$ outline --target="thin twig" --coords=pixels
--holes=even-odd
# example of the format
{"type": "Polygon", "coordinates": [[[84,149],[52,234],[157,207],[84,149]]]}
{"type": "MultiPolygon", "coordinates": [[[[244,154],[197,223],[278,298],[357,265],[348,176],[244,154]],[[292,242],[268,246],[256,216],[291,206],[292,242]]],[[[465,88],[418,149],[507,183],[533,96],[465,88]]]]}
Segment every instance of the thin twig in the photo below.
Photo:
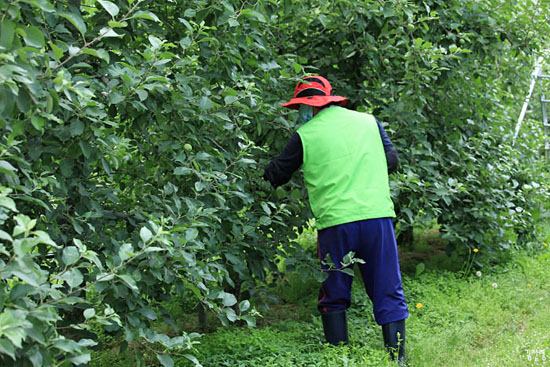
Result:
{"type": "Polygon", "coordinates": [[[2,16],[1,22],[2,21],[5,19],[5,18],[12,4],[14,4],[18,2],[20,0],[16,0],[12,2],[9,2],[7,7],[2,16]]]}
{"type": "MultiPolygon", "coordinates": [[[[97,36],[96,38],[91,41],[88,42],[74,54],[69,56],[68,58],[58,65],[51,70],[53,71],[61,67],[66,64],[66,63],[82,53],[84,49],[85,49],[96,43],[103,38],[108,32],[112,30],[111,26],[106,31],[97,36]]],[[[117,22],[122,23],[123,23],[137,7],[140,3],[144,1],[145,0],[138,0],[130,10],[117,22]]]]}

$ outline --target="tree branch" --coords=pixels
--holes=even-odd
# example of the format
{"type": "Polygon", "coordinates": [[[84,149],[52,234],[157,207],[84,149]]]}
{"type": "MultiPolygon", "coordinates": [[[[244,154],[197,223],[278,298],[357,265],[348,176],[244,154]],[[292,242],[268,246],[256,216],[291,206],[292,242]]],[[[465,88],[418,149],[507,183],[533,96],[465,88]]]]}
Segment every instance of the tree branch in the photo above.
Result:
{"type": "Polygon", "coordinates": [[[14,0],[16,1],[9,2],[7,7],[2,16],[1,22],[2,21],[5,19],[5,18],[12,4],[14,4],[18,2],[20,0],[14,0]]]}
{"type": "MultiPolygon", "coordinates": [[[[78,50],[75,54],[71,55],[66,59],[58,65],[51,69],[53,71],[61,67],[74,58],[82,53],[84,49],[85,49],[96,43],[103,38],[104,38],[107,33],[113,29],[110,26],[106,31],[97,36],[96,38],[91,41],[85,43],[83,47],[78,50]]],[[[130,10],[119,20],[116,22],[122,23],[127,20],[130,15],[137,7],[140,3],[145,0],[138,0],[130,10]]]]}
{"type": "Polygon", "coordinates": [[[93,286],[104,279],[111,276],[115,275],[119,270],[127,265],[139,256],[145,253],[146,249],[152,245],[155,241],[158,235],[158,234],[152,238],[146,246],[133,256],[125,261],[115,268],[110,272],[96,279],[95,281],[66,294],[62,297],[55,299],[50,300],[46,302],[41,302],[37,308],[43,305],[53,304],[70,297],[79,292],[87,289],[93,286]]]}

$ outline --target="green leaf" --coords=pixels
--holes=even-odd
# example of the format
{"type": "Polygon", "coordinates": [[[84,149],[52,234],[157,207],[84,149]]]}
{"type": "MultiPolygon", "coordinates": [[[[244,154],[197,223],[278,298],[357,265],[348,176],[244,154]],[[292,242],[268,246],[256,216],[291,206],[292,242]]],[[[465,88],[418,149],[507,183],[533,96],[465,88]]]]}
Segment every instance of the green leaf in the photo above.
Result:
{"type": "Polygon", "coordinates": [[[231,4],[226,1],[222,1],[222,4],[226,10],[227,9],[229,12],[234,13],[235,11],[235,10],[232,4],[231,4]]]}
{"type": "Polygon", "coordinates": [[[164,367],[172,367],[174,366],[174,362],[171,357],[167,355],[157,354],[156,356],[159,361],[162,365],[164,367]]]}
{"type": "Polygon", "coordinates": [[[11,290],[9,298],[10,300],[15,301],[20,298],[26,297],[30,293],[35,289],[31,286],[27,284],[19,283],[14,286],[11,290]]]}
{"type": "Polygon", "coordinates": [[[159,247],[149,247],[145,250],[146,254],[148,252],[159,252],[166,251],[166,249],[159,247]]]}
{"type": "Polygon", "coordinates": [[[185,238],[186,242],[192,241],[193,240],[197,238],[199,233],[197,229],[195,228],[191,228],[187,230],[185,234],[185,238]]]}
{"type": "Polygon", "coordinates": [[[214,107],[213,103],[209,97],[204,96],[202,97],[201,97],[199,105],[200,109],[204,110],[208,110],[214,107]]]}
{"type": "Polygon", "coordinates": [[[35,287],[39,287],[40,285],[39,284],[41,280],[39,276],[36,275],[38,274],[32,273],[28,273],[18,270],[14,270],[16,271],[12,271],[12,274],[20,279],[24,282],[29,284],[30,285],[35,287]]]}
{"type": "Polygon", "coordinates": [[[129,24],[126,22],[121,22],[113,21],[109,21],[108,23],[109,27],[114,28],[123,28],[127,26],[129,24]]]}
{"type": "Polygon", "coordinates": [[[386,4],[386,6],[384,8],[383,14],[385,18],[394,16],[395,15],[395,11],[393,9],[390,4],[386,4]]]}
{"type": "Polygon", "coordinates": [[[80,347],[75,341],[68,339],[58,339],[54,341],[53,346],[58,349],[67,353],[73,353],[80,349],[80,347]]]}
{"type": "Polygon", "coordinates": [[[13,242],[13,238],[6,232],[2,230],[0,230],[0,240],[5,240],[11,242],[13,242]]]}
{"type": "Polygon", "coordinates": [[[265,23],[266,21],[264,15],[256,11],[249,8],[245,9],[243,9],[240,14],[245,16],[248,17],[253,17],[255,18],[259,21],[265,23]]]}
{"type": "Polygon", "coordinates": [[[51,246],[55,248],[62,248],[56,244],[50,237],[48,233],[41,230],[37,230],[32,232],[32,233],[35,237],[39,244],[40,243],[46,244],[51,246]]]}
{"type": "Polygon", "coordinates": [[[83,154],[86,158],[90,158],[92,150],[92,148],[88,142],[81,140],[80,142],[79,140],[79,145],[83,154]]]}
{"type": "Polygon", "coordinates": [[[262,208],[267,215],[271,215],[271,210],[267,204],[268,203],[262,202],[261,205],[262,208]]]}
{"type": "Polygon", "coordinates": [[[6,207],[7,208],[14,212],[18,212],[16,205],[14,200],[8,197],[0,197],[0,206],[6,207]]]}
{"type": "Polygon", "coordinates": [[[280,68],[280,65],[275,61],[273,60],[267,63],[260,63],[259,66],[265,71],[270,71],[275,69],[280,68]]]}
{"type": "Polygon", "coordinates": [[[125,261],[126,259],[131,258],[134,254],[134,252],[132,244],[128,243],[124,243],[120,248],[118,252],[119,258],[120,256],[121,261],[125,261]]]}
{"type": "Polygon", "coordinates": [[[287,193],[285,189],[281,186],[279,186],[275,191],[276,195],[278,199],[282,199],[287,197],[287,193]]]}
{"type": "Polygon", "coordinates": [[[32,219],[26,215],[22,214],[17,214],[14,218],[17,224],[14,228],[14,236],[21,233],[25,232],[29,232],[33,229],[37,222],[37,220],[36,219],[32,219]]]}
{"type": "Polygon", "coordinates": [[[155,50],[161,47],[162,45],[162,40],[157,37],[150,35],[148,38],[148,39],[152,46],[153,50],[155,50]]]}
{"type": "Polygon", "coordinates": [[[94,49],[86,48],[82,50],[82,54],[87,54],[101,59],[107,62],[107,64],[110,60],[109,52],[103,49],[94,49]]]}
{"type": "Polygon", "coordinates": [[[82,274],[79,269],[74,268],[62,275],[62,279],[65,280],[70,287],[73,288],[80,286],[84,279],[82,274]]]}
{"type": "Polygon", "coordinates": [[[86,250],[86,246],[77,238],[73,238],[73,242],[80,251],[84,251],[86,250]]]}
{"type": "Polygon", "coordinates": [[[189,37],[185,37],[181,39],[179,43],[182,48],[185,49],[191,46],[192,42],[190,38],[189,37]]]}
{"type": "Polygon", "coordinates": [[[192,173],[192,169],[188,167],[178,167],[174,169],[174,175],[187,175],[192,173]]]}
{"type": "Polygon", "coordinates": [[[147,91],[146,91],[142,89],[139,89],[135,91],[138,96],[140,101],[143,101],[147,99],[148,95],[147,91]]]}
{"type": "Polygon", "coordinates": [[[70,127],[71,136],[73,137],[82,135],[84,131],[85,127],[84,123],[79,119],[76,119],[71,122],[70,127]]]}
{"type": "Polygon", "coordinates": [[[112,37],[110,38],[117,37],[124,37],[124,34],[119,34],[115,32],[112,28],[108,27],[105,27],[100,30],[99,34],[103,37],[107,38],[112,37]]]}
{"type": "Polygon", "coordinates": [[[142,227],[140,231],[140,238],[141,238],[143,242],[147,243],[152,237],[153,236],[151,231],[146,227],[142,227]]]}
{"type": "Polygon", "coordinates": [[[157,315],[154,310],[144,307],[139,309],[139,313],[143,315],[145,317],[150,320],[155,320],[157,319],[157,315]]]}
{"type": "Polygon", "coordinates": [[[221,296],[223,305],[226,307],[230,307],[236,304],[237,303],[237,299],[236,298],[233,294],[225,292],[222,292],[221,296]]]}
{"type": "Polygon", "coordinates": [[[418,265],[417,263],[416,269],[416,273],[415,271],[416,276],[417,276],[424,272],[425,268],[425,264],[423,263],[419,263],[418,265]]]}
{"type": "Polygon", "coordinates": [[[47,210],[50,210],[50,207],[43,201],[30,196],[24,195],[23,195],[18,198],[21,200],[33,203],[33,204],[38,205],[47,210]]]}
{"type": "Polygon", "coordinates": [[[101,157],[101,161],[103,168],[109,177],[110,175],[111,177],[111,168],[109,164],[106,159],[102,158],[101,157]]]}
{"type": "Polygon", "coordinates": [[[96,265],[98,269],[103,270],[103,267],[101,262],[99,258],[95,252],[91,251],[88,250],[83,253],[82,256],[84,258],[91,261],[92,262],[96,265]]]}
{"type": "Polygon", "coordinates": [[[98,0],[98,1],[103,7],[113,18],[117,16],[119,12],[119,9],[117,5],[109,1],[102,0],[98,0]]]}
{"type": "Polygon", "coordinates": [[[235,322],[238,318],[237,314],[235,312],[232,308],[225,308],[224,311],[228,320],[232,322],[235,322]]]}
{"type": "Polygon", "coordinates": [[[290,194],[290,197],[294,200],[299,200],[302,196],[301,191],[297,189],[293,189],[290,194]]]}
{"type": "Polygon", "coordinates": [[[15,31],[15,24],[6,18],[1,21],[0,26],[0,47],[2,47],[8,50],[11,49],[13,43],[15,31]]]}
{"type": "Polygon", "coordinates": [[[184,17],[188,18],[192,18],[195,17],[196,13],[195,9],[189,8],[184,11],[184,17]]]}
{"type": "MultiPolygon", "coordinates": [[[[31,328],[26,328],[25,330],[29,338],[33,339],[33,340],[42,345],[45,345],[46,343],[44,332],[39,328],[33,327],[29,327],[31,328]]],[[[41,367],[44,365],[40,362],[42,361],[42,357],[40,353],[39,353],[29,356],[29,358],[33,362],[33,366],[37,367],[41,367]]]]}
{"type": "Polygon", "coordinates": [[[83,316],[87,319],[89,319],[95,316],[96,313],[94,308],[89,308],[85,310],[84,309],[83,316]]]}
{"type": "MultiPolygon", "coordinates": [[[[80,339],[78,342],[79,345],[83,347],[92,347],[98,345],[98,342],[95,341],[91,339],[80,339]]],[[[89,310],[88,308],[87,310],[89,310]]]]}
{"type": "Polygon", "coordinates": [[[251,327],[255,327],[256,325],[256,320],[253,315],[248,314],[243,316],[240,318],[246,321],[248,326],[251,327]]]}
{"type": "Polygon", "coordinates": [[[130,19],[137,18],[145,19],[157,22],[160,22],[160,19],[153,13],[149,11],[137,11],[137,12],[133,14],[130,18],[130,19]]]}
{"type": "Polygon", "coordinates": [[[109,51],[105,50],[101,48],[96,50],[97,54],[97,58],[98,57],[102,60],[106,61],[108,63],[111,59],[109,55],[109,51]]]}
{"type": "Polygon", "coordinates": [[[205,187],[205,183],[201,181],[196,181],[194,187],[195,185],[195,190],[198,192],[202,191],[205,187]]]}
{"type": "Polygon", "coordinates": [[[188,354],[184,354],[183,356],[195,364],[195,367],[202,367],[198,360],[195,356],[188,354]]]}
{"type": "Polygon", "coordinates": [[[346,268],[338,270],[341,271],[343,273],[344,273],[353,277],[354,276],[354,272],[353,268],[349,267],[351,268],[346,268]]]}
{"type": "Polygon", "coordinates": [[[80,257],[80,253],[77,247],[73,246],[69,246],[65,248],[64,247],[62,257],[63,263],[67,266],[69,266],[77,262],[80,257]]]}
{"type": "MultiPolygon", "coordinates": [[[[31,103],[31,99],[28,93],[25,89],[20,89],[19,94],[16,98],[16,104],[18,108],[21,112],[25,113],[29,112],[32,106],[31,103]]],[[[18,136],[23,134],[24,132],[24,125],[22,124],[18,126],[16,124],[15,126],[12,133],[14,136],[18,136]]]]}
{"type": "Polygon", "coordinates": [[[81,53],[81,49],[82,48],[70,45],[68,47],[69,55],[72,56],[76,56],[80,51],[81,53]]]}
{"type": "Polygon", "coordinates": [[[17,348],[22,348],[22,342],[27,336],[27,334],[23,328],[22,328],[16,327],[18,328],[14,328],[4,329],[2,333],[3,333],[3,337],[7,337],[17,348]]]}
{"type": "Polygon", "coordinates": [[[63,12],[63,13],[58,14],[70,22],[81,34],[84,37],[87,30],[86,25],[83,20],[80,16],[72,13],[63,12]]]}
{"type": "Polygon", "coordinates": [[[233,103],[238,100],[238,97],[231,95],[229,95],[224,98],[225,105],[229,105],[233,103]]]}
{"type": "Polygon", "coordinates": [[[89,353],[86,353],[70,358],[70,360],[73,364],[77,366],[82,365],[88,364],[91,360],[91,354],[89,353]]]}
{"type": "Polygon", "coordinates": [[[218,113],[213,114],[223,120],[230,122],[232,122],[232,121],[227,114],[220,112],[216,112],[218,113]]]}
{"type": "Polygon", "coordinates": [[[119,278],[131,288],[132,290],[137,291],[138,289],[135,279],[129,275],[125,274],[121,275],[118,275],[118,279],[119,278]]]}
{"type": "Polygon", "coordinates": [[[246,312],[250,307],[250,302],[248,300],[244,300],[239,303],[239,310],[242,312],[246,312]]]}
{"type": "Polygon", "coordinates": [[[412,213],[411,209],[407,208],[402,208],[401,210],[408,216],[410,224],[411,223],[413,222],[413,211],[412,213]]]}
{"type": "Polygon", "coordinates": [[[109,281],[113,279],[114,279],[115,275],[110,273],[106,274],[105,273],[101,273],[97,275],[96,279],[101,279],[100,282],[104,282],[109,281]]]}
{"type": "Polygon", "coordinates": [[[32,126],[39,131],[43,131],[44,127],[46,122],[44,118],[40,116],[32,116],[31,119],[32,126]]]}
{"type": "Polygon", "coordinates": [[[61,172],[64,177],[70,177],[72,176],[73,168],[73,164],[71,160],[69,159],[63,159],[60,163],[60,168],[61,172]]]}
{"type": "Polygon", "coordinates": [[[43,33],[36,27],[31,25],[32,26],[28,26],[25,30],[26,35],[24,38],[26,44],[31,47],[41,48],[45,46],[45,41],[43,33]]]}
{"type": "Polygon", "coordinates": [[[55,12],[55,8],[51,3],[46,0],[20,0],[20,1],[34,6],[39,8],[40,10],[51,13],[51,12],[55,12]]]}
{"type": "Polygon", "coordinates": [[[10,356],[15,362],[15,347],[9,340],[5,339],[1,338],[3,339],[0,339],[0,353],[3,354],[10,356]]]}

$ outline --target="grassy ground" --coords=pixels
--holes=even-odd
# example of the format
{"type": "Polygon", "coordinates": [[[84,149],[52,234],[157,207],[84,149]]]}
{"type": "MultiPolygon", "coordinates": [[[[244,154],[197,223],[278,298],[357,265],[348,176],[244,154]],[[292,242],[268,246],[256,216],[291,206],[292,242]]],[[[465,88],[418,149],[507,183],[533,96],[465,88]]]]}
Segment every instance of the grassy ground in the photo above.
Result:
{"type": "MultiPolygon", "coordinates": [[[[550,293],[550,249],[543,253],[535,255],[518,254],[518,262],[511,268],[500,268],[489,274],[475,275],[467,279],[459,279],[454,273],[436,272],[429,271],[414,279],[405,277],[404,284],[411,313],[407,323],[407,346],[409,365],[421,367],[452,366],[543,366],[542,353],[546,354],[546,365],[550,365],[550,314],[548,310],[550,293]],[[535,363],[535,351],[540,360],[535,363]]],[[[355,286],[353,293],[354,303],[350,312],[350,346],[334,348],[323,344],[321,324],[312,304],[310,320],[281,320],[257,329],[239,328],[223,329],[203,337],[198,356],[204,366],[379,366],[391,365],[386,362],[379,328],[372,319],[369,302],[365,299],[361,286],[355,286]]],[[[180,360],[175,363],[180,366],[191,366],[187,362],[180,360]]]]}
{"type": "MultiPolygon", "coordinates": [[[[539,244],[528,250],[517,252],[510,263],[482,270],[464,277],[455,272],[427,267],[426,271],[417,276],[406,272],[403,278],[405,292],[411,314],[407,322],[407,348],[409,367],[511,366],[550,366],[550,314],[548,304],[550,300],[550,246],[539,244]]],[[[292,277],[280,291],[280,295],[297,302],[275,306],[265,313],[257,328],[240,327],[222,328],[203,336],[195,354],[204,367],[217,366],[251,367],[316,366],[395,366],[388,361],[383,348],[380,328],[373,320],[370,301],[366,298],[360,279],[353,283],[352,306],[349,311],[350,346],[331,347],[324,343],[321,322],[316,310],[316,296],[319,286],[313,281],[303,281],[292,277]]],[[[130,354],[120,355],[114,349],[96,355],[91,366],[120,366],[133,365],[130,354]]],[[[440,250],[434,249],[432,253],[422,259],[428,262],[439,263],[440,250]]],[[[175,366],[184,367],[195,365],[182,357],[174,357],[175,366]]],[[[550,220],[543,225],[545,243],[550,242],[550,220]]],[[[156,361],[152,356],[147,359],[154,366],[156,361]]]]}

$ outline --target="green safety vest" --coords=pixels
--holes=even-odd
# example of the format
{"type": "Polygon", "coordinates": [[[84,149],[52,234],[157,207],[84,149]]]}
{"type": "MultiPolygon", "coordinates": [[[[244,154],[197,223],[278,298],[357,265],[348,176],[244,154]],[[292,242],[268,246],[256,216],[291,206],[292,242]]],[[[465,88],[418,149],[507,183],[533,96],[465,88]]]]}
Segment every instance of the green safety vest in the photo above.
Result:
{"type": "Polygon", "coordinates": [[[395,217],[394,207],[390,195],[386,158],[378,126],[373,116],[339,107],[331,107],[320,111],[316,116],[297,130],[303,144],[303,167],[305,182],[312,211],[315,216],[317,229],[322,229],[340,224],[361,220],[376,218],[395,217]]]}

